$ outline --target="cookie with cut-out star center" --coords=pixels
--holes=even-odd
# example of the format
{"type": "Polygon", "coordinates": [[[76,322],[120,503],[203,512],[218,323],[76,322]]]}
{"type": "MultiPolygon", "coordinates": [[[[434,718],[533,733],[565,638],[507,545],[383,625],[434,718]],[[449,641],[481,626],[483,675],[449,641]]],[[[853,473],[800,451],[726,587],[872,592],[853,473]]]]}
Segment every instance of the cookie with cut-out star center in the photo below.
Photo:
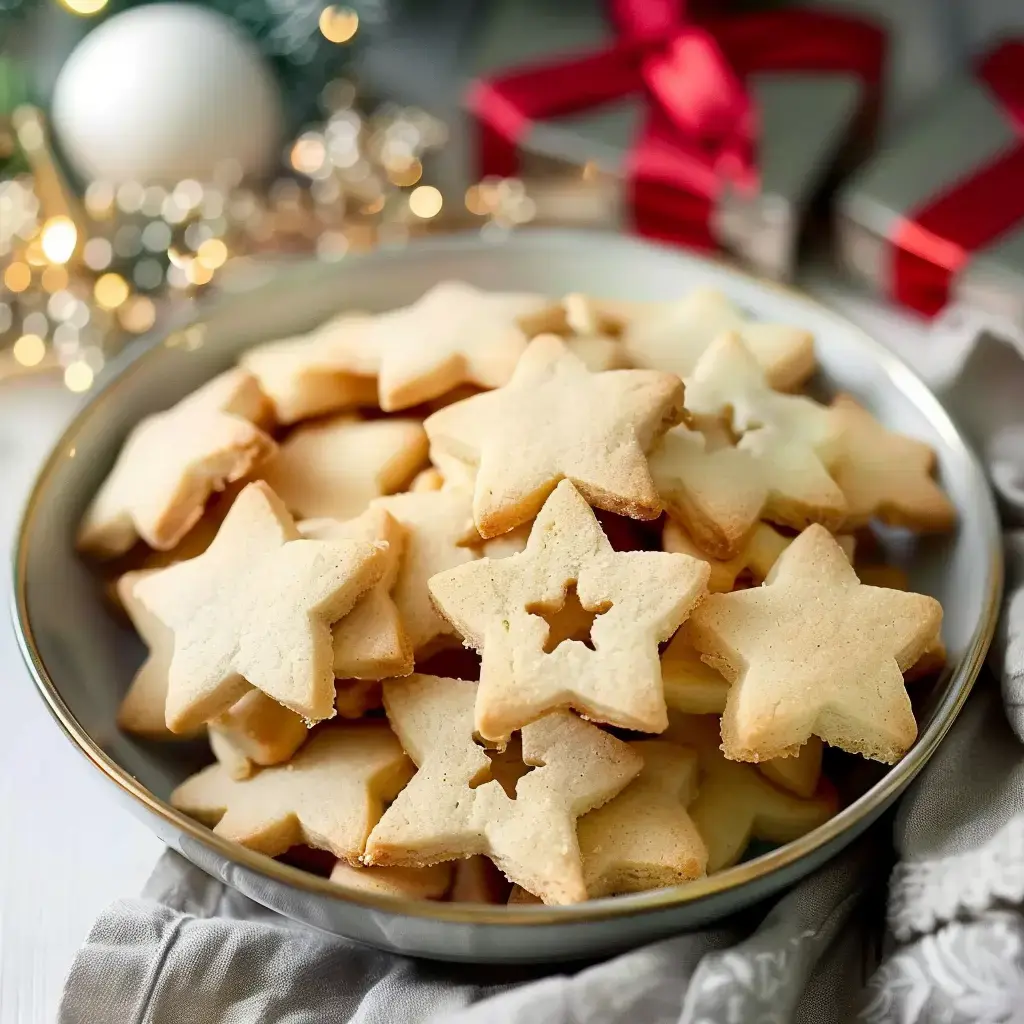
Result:
{"type": "Polygon", "coordinates": [[[375,316],[364,330],[345,339],[345,364],[350,372],[377,377],[379,405],[385,412],[407,408],[438,397],[464,383],[484,388],[502,387],[508,380],[528,340],[518,320],[547,306],[548,299],[528,293],[484,292],[462,282],[453,281],[437,284],[412,305],[375,316]]]}
{"type": "Polygon", "coordinates": [[[704,875],[708,852],[686,808],[697,795],[697,753],[662,740],[645,740],[630,744],[642,758],[644,766],[639,775],[613,800],[578,820],[577,835],[583,860],[585,885],[590,899],[681,884],[704,875]]]}
{"type": "Polygon", "coordinates": [[[345,356],[348,344],[366,328],[370,321],[366,315],[346,314],[329,321],[310,333],[255,346],[242,356],[241,363],[257,380],[272,406],[278,424],[289,425],[305,418],[357,407],[377,406],[377,381],[371,376],[359,376],[348,371],[345,356]]]}
{"type": "Polygon", "coordinates": [[[812,734],[842,749],[888,763],[897,762],[916,740],[917,726],[902,677],[939,633],[942,608],[932,597],[863,586],[838,542],[823,527],[813,526],[804,531],[778,559],[763,587],[709,596],[691,616],[687,633],[706,661],[732,682],[722,720],[723,748],[728,758],[759,761],[795,753],[812,734]]]}
{"type": "Polygon", "coordinates": [[[422,425],[418,420],[393,418],[362,421],[348,414],[298,427],[283,441],[276,455],[263,466],[260,474],[296,517],[305,519],[322,518],[351,519],[363,513],[373,499],[401,490],[426,461],[428,444],[422,425]]]}
{"type": "Polygon", "coordinates": [[[493,774],[490,757],[472,738],[476,683],[429,676],[385,683],[385,703],[389,720],[419,771],[395,800],[369,835],[363,859],[366,864],[423,865],[479,854],[488,855],[507,877],[550,903],[571,903],[587,899],[576,833],[576,818],[612,799],[641,770],[642,759],[626,744],[567,712],[554,712],[522,729],[522,760],[529,770],[518,779],[512,797],[493,774]]]}
{"type": "Polygon", "coordinates": [[[482,659],[475,727],[483,738],[500,744],[515,730],[555,708],[573,707],[588,719],[646,732],[661,732],[667,723],[657,645],[671,636],[706,590],[707,564],[684,555],[642,551],[614,552],[588,503],[570,482],[562,481],[540,510],[523,553],[474,561],[430,579],[430,591],[437,607],[482,659]],[[571,591],[592,620],[589,642],[578,641],[579,615],[572,616],[571,631],[559,634],[557,613],[564,610],[571,591]]]}
{"type": "Polygon", "coordinates": [[[234,780],[220,764],[210,766],[185,781],[171,793],[172,805],[211,827],[216,834],[269,856],[277,856],[298,843],[329,851],[339,858],[356,864],[371,830],[381,817],[383,805],[395,797],[412,774],[412,765],[392,731],[382,722],[329,727],[315,734],[289,763],[261,770],[247,780],[234,780]]]}
{"type": "Polygon", "coordinates": [[[803,798],[776,787],[751,765],[727,760],[719,748],[719,721],[713,716],[673,715],[666,738],[697,750],[699,768],[696,799],[689,805],[688,812],[706,846],[708,875],[738,863],[752,839],[781,844],[796,840],[830,819],[839,810],[836,790],[823,778],[811,797],[803,798]]]}
{"type": "Polygon", "coordinates": [[[773,388],[785,391],[794,390],[814,373],[815,363],[812,334],[795,326],[747,320],[721,291],[700,287],[677,301],[642,304],[637,303],[619,309],[626,321],[622,331],[622,343],[633,365],[670,372],[685,377],[692,373],[699,359],[714,340],[727,331],[735,331],[751,352],[773,388]]]}
{"type": "Polygon", "coordinates": [[[840,395],[833,400],[831,411],[841,433],[840,453],[832,468],[832,472],[845,497],[847,505],[847,525],[851,528],[863,526],[872,518],[918,531],[941,532],[952,529],[956,521],[956,510],[933,477],[936,455],[929,445],[915,439],[889,431],[850,396],[840,395]]]}
{"type": "Polygon", "coordinates": [[[752,355],[736,334],[723,334],[709,346],[686,383],[687,409],[698,418],[726,417],[734,434],[739,438],[735,447],[753,458],[752,471],[767,491],[760,517],[797,529],[817,521],[836,531],[843,523],[846,509],[845,497],[826,467],[837,457],[841,440],[841,427],[828,409],[803,396],[781,394],[772,390],[752,355]]]}
{"type": "Polygon", "coordinates": [[[662,508],[645,455],[668,427],[682,420],[683,387],[677,376],[653,371],[625,369],[591,374],[557,337],[545,335],[532,340],[506,387],[456,403],[430,416],[424,424],[433,449],[476,468],[473,509],[476,526],[483,538],[494,537],[532,519],[560,480],[571,480],[591,505],[638,519],[656,519],[662,508]]]}
{"type": "Polygon", "coordinates": [[[199,520],[209,497],[248,473],[271,456],[276,448],[274,440],[252,421],[263,419],[265,400],[252,376],[238,367],[215,378],[168,410],[145,418],[130,432],[111,470],[91,502],[78,529],[77,542],[78,549],[97,558],[112,558],[127,552],[140,537],[152,548],[162,550],[173,548],[199,520]]]}
{"type": "Polygon", "coordinates": [[[392,593],[397,581],[406,539],[406,529],[383,508],[370,508],[357,518],[344,522],[330,519],[306,520],[297,524],[300,535],[309,538],[331,541],[351,541],[386,544],[385,568],[380,580],[357,600],[351,611],[332,626],[335,676],[347,680],[375,680],[412,673],[414,651],[392,593]]]}
{"type": "Polygon", "coordinates": [[[302,538],[282,503],[265,483],[254,482],[241,491],[209,548],[200,556],[149,576],[135,584],[134,595],[174,633],[174,647],[168,674],[167,725],[174,731],[189,730],[228,709],[252,685],[311,722],[333,716],[335,695],[331,625],[349,611],[358,597],[378,581],[386,568],[386,545],[345,541],[329,542],[302,538]]]}

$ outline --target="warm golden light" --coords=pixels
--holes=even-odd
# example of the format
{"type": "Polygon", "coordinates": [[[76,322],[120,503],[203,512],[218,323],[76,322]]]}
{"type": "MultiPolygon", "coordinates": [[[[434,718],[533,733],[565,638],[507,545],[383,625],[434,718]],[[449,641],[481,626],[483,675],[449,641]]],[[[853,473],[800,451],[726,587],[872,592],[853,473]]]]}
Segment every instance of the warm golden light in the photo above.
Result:
{"type": "Polygon", "coordinates": [[[295,170],[307,175],[313,175],[322,167],[326,158],[326,150],[323,140],[318,136],[311,134],[306,134],[295,141],[290,153],[290,161],[295,170]]]}
{"type": "Polygon", "coordinates": [[[105,238],[96,237],[88,240],[83,248],[83,257],[86,264],[90,269],[98,271],[104,269],[111,263],[113,256],[111,243],[105,238]]]}
{"type": "Polygon", "coordinates": [[[107,4],[108,0],[61,0],[64,6],[73,13],[86,17],[94,15],[100,12],[107,4]]]}
{"type": "Polygon", "coordinates": [[[64,372],[64,382],[66,387],[73,392],[83,392],[91,388],[94,378],[94,370],[86,363],[79,360],[68,365],[64,372]]]}
{"type": "Polygon", "coordinates": [[[155,321],[156,312],[153,302],[145,296],[134,296],[124,303],[118,310],[118,318],[123,328],[132,333],[142,333],[150,329],[155,321]]]}
{"type": "Polygon", "coordinates": [[[18,293],[25,291],[30,286],[32,275],[30,267],[24,263],[18,262],[12,262],[6,269],[4,275],[4,284],[11,292],[18,293]]]}
{"type": "Polygon", "coordinates": [[[129,296],[129,288],[127,282],[117,273],[108,273],[101,276],[96,282],[94,288],[94,294],[97,304],[102,308],[108,310],[114,310],[123,304],[129,296]]]}
{"type": "Polygon", "coordinates": [[[418,159],[413,158],[412,160],[392,164],[387,171],[387,176],[392,183],[401,187],[413,186],[422,176],[423,169],[422,164],[418,159]]]}
{"type": "Polygon", "coordinates": [[[25,334],[18,338],[13,347],[13,354],[16,361],[23,366],[30,367],[38,365],[43,359],[45,355],[45,344],[42,338],[34,334],[25,334]]]}
{"type": "Polygon", "coordinates": [[[213,270],[197,259],[192,262],[184,269],[189,283],[197,286],[201,286],[210,282],[213,277],[213,270]]]}
{"type": "Polygon", "coordinates": [[[412,213],[416,216],[423,219],[430,219],[439,213],[443,204],[443,198],[441,193],[435,186],[423,185],[414,189],[409,197],[409,206],[412,213]]]}
{"type": "Polygon", "coordinates": [[[44,290],[51,294],[61,291],[67,287],[69,280],[69,276],[67,271],[62,265],[51,265],[44,269],[41,276],[41,283],[44,290]]]}
{"type": "Polygon", "coordinates": [[[332,5],[325,8],[321,13],[319,20],[319,28],[324,37],[331,42],[341,44],[350,41],[355,35],[358,29],[359,20],[357,12],[348,8],[332,5]]]}
{"type": "Polygon", "coordinates": [[[197,251],[196,258],[200,264],[212,271],[217,269],[225,263],[228,257],[228,250],[226,245],[221,239],[211,238],[201,243],[197,251]]]}
{"type": "Polygon", "coordinates": [[[41,232],[41,246],[46,259],[55,264],[64,264],[69,260],[74,252],[77,242],[77,230],[72,220],[65,216],[55,216],[46,221],[41,232]]]}

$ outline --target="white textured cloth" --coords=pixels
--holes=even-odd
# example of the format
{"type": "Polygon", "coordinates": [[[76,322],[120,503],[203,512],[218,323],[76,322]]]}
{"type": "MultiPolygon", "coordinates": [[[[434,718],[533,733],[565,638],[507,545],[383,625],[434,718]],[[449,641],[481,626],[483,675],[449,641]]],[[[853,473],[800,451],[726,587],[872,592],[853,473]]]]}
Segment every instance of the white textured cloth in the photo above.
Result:
{"type": "MultiPolygon", "coordinates": [[[[168,852],[141,899],[119,901],[101,915],[71,968],[59,1013],[60,1024],[341,1024],[412,1024],[429,1021],[471,1024],[740,1024],[744,1022],[831,1022],[857,1018],[876,1024],[1024,1022],[1024,626],[1024,531],[1007,533],[1007,601],[990,665],[951,732],[897,808],[847,852],[782,897],[773,907],[697,934],[679,936],[587,968],[505,969],[418,962],[370,950],[294,924],[242,896],[168,852]]],[[[1008,524],[1024,524],[1024,361],[1003,343],[983,338],[944,397],[988,461],[1008,524]]]]}

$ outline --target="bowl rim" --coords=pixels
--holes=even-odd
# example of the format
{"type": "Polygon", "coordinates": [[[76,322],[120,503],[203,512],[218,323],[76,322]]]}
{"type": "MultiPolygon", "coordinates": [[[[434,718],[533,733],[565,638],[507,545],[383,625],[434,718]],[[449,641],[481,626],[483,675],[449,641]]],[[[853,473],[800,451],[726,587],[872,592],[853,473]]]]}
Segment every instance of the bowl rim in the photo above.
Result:
{"type": "MultiPolygon", "coordinates": [[[[699,256],[662,244],[605,231],[534,229],[513,234],[501,242],[502,248],[547,251],[593,244],[659,250],[686,263],[713,263],[738,278],[791,297],[855,333],[899,391],[925,415],[959,457],[967,460],[980,482],[978,512],[987,541],[988,587],[979,621],[963,657],[950,676],[944,696],[931,721],[907,755],[867,791],[831,819],[799,839],[713,875],[678,886],[560,906],[528,905],[497,906],[417,900],[360,892],[250,850],[220,836],[160,799],[105,753],[69,710],[45,665],[36,642],[27,604],[27,569],[29,542],[36,517],[58,468],[86,423],[131,380],[135,369],[176,345],[177,333],[201,322],[210,310],[244,300],[245,294],[225,294],[207,305],[200,303],[188,321],[150,333],[110,363],[100,387],[83,403],[52,448],[33,482],[14,540],[12,618],[21,654],[39,693],[64,734],[103,775],[153,815],[221,857],[269,879],[308,893],[375,911],[456,924],[516,926],[565,925],[616,919],[681,906],[753,883],[823,849],[894,798],[919,773],[944,737],[973,687],[995,631],[1003,587],[1003,562],[998,519],[993,496],[980,463],[935,395],[899,357],[850,320],[797,289],[753,276],[720,260],[699,256]]],[[[434,254],[494,248],[475,232],[461,232],[411,242],[401,249],[383,249],[346,257],[346,264],[394,266],[394,261],[428,259],[434,254]]],[[[314,260],[290,260],[283,263],[299,274],[321,264],[314,260]]]]}

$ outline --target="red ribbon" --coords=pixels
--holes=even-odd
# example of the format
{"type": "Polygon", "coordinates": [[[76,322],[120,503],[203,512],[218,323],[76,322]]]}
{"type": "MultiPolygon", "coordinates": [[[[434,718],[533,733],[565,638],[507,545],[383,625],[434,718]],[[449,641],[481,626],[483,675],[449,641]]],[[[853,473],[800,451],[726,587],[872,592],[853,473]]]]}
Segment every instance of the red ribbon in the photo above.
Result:
{"type": "Polygon", "coordinates": [[[953,277],[968,261],[972,253],[992,243],[998,236],[1024,220],[1024,42],[1015,41],[1002,44],[981,62],[977,76],[988,86],[1020,137],[989,163],[958,182],[903,220],[896,231],[891,294],[897,301],[932,317],[946,305],[953,277]]]}
{"type": "Polygon", "coordinates": [[[716,248],[709,224],[716,200],[725,187],[748,192],[757,189],[757,115],[744,81],[748,75],[764,72],[810,72],[854,75],[866,84],[866,109],[873,104],[882,69],[885,38],[877,28],[859,19],[819,11],[794,9],[723,18],[696,18],[682,0],[613,0],[610,13],[619,38],[606,50],[528,66],[474,84],[468,102],[480,125],[480,173],[511,177],[518,171],[519,147],[535,121],[560,117],[635,94],[647,97],[646,121],[627,160],[627,184],[635,227],[643,234],[677,240],[702,248],[716,248]]]}

